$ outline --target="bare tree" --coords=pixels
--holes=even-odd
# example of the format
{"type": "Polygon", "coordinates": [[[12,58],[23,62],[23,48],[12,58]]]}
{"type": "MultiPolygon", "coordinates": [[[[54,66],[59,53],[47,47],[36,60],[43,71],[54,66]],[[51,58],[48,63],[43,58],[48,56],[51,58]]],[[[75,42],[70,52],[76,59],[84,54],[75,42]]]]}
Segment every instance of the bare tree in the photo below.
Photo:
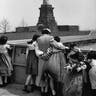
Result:
{"type": "Polygon", "coordinates": [[[10,30],[10,25],[7,19],[4,18],[0,23],[0,31],[4,33],[5,33],[10,30]]]}

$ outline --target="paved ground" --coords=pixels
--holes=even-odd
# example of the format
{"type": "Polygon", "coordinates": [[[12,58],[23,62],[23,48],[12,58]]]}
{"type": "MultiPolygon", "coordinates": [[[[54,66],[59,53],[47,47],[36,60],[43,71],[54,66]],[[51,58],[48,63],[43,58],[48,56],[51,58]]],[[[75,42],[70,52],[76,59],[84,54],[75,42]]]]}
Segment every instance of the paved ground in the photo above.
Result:
{"type": "Polygon", "coordinates": [[[26,93],[22,91],[23,85],[11,84],[12,85],[8,85],[8,86],[4,88],[0,88],[0,96],[40,96],[40,92],[36,91],[33,92],[35,93],[26,93]]]}

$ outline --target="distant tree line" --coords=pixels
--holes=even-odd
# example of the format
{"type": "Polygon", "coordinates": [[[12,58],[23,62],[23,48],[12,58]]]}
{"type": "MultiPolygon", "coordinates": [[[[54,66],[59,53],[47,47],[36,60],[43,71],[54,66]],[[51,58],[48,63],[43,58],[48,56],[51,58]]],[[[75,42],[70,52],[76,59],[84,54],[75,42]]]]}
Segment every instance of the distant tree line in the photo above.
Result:
{"type": "MultiPolygon", "coordinates": [[[[4,18],[0,21],[0,33],[5,33],[10,31],[11,27],[10,22],[9,23],[8,19],[4,18]]],[[[27,27],[27,24],[23,18],[20,23],[21,24],[17,26],[23,27],[27,27]]]]}
{"type": "Polygon", "coordinates": [[[10,24],[8,20],[4,18],[0,21],[0,31],[1,33],[5,33],[10,30],[10,24]]]}

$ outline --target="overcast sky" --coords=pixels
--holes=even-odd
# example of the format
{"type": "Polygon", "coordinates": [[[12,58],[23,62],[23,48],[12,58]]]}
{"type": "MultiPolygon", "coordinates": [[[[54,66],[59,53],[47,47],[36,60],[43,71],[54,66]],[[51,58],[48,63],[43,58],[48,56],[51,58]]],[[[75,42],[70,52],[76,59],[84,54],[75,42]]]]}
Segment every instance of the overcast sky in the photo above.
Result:
{"type": "MultiPolygon", "coordinates": [[[[96,29],[96,0],[49,0],[52,5],[54,8],[54,15],[58,25],[79,25],[81,30],[83,30],[96,29]]],[[[30,26],[36,25],[38,21],[39,13],[39,9],[37,8],[41,8],[40,7],[43,2],[43,0],[0,0],[0,22],[3,18],[7,18],[11,25],[12,25],[12,29],[14,27],[20,26],[22,20],[24,19],[26,23],[30,26]]]]}

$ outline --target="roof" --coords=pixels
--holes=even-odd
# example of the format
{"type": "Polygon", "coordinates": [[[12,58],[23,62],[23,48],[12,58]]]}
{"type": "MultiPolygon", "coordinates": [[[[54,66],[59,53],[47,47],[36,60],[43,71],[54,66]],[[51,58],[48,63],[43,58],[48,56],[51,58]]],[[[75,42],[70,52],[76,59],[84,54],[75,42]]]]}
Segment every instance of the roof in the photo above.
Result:
{"type": "Polygon", "coordinates": [[[72,42],[75,41],[73,42],[78,41],[87,40],[96,39],[96,36],[94,35],[79,35],[77,36],[61,36],[61,42],[65,43],[66,42],[72,42]]]}
{"type": "Polygon", "coordinates": [[[8,42],[8,44],[17,45],[26,45],[28,44],[26,43],[32,39],[25,39],[21,40],[8,40],[7,44],[8,42]]]}
{"type": "MultiPolygon", "coordinates": [[[[86,40],[96,39],[96,36],[94,34],[93,36],[89,35],[80,35],[76,36],[60,36],[61,40],[62,43],[71,42],[79,41],[86,40]]],[[[8,43],[11,44],[19,44],[26,45],[28,40],[29,41],[32,39],[28,38],[30,39],[26,39],[16,40],[9,40],[8,43]]]]}

